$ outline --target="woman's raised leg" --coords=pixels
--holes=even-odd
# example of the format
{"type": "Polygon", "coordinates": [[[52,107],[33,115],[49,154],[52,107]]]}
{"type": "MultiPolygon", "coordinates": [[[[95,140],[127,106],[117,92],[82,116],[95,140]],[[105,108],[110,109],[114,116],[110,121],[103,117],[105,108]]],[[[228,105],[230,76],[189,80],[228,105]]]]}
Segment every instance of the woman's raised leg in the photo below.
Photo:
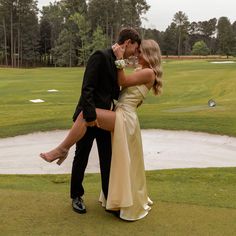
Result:
{"type": "MultiPolygon", "coordinates": [[[[82,111],[79,116],[77,118],[65,139],[59,145],[59,146],[54,149],[50,151],[45,153],[41,153],[40,155],[44,160],[48,162],[52,162],[58,159],[57,165],[58,164],[59,165],[64,161],[68,154],[68,152],[71,146],[72,146],[83,137],[87,130],[87,124],[85,120],[84,121],[82,111]]],[[[107,110],[101,109],[96,109],[97,116],[97,120],[99,127],[100,128],[108,131],[112,131],[114,130],[115,120],[115,112],[107,110]]]]}
{"type": "Polygon", "coordinates": [[[57,165],[58,164],[59,165],[64,161],[68,154],[68,152],[71,146],[83,137],[87,129],[86,122],[84,121],[82,113],[80,113],[69,132],[65,139],[59,144],[59,146],[54,149],[50,151],[45,153],[41,153],[40,156],[42,158],[46,161],[48,162],[52,162],[58,159],[57,165]]]}

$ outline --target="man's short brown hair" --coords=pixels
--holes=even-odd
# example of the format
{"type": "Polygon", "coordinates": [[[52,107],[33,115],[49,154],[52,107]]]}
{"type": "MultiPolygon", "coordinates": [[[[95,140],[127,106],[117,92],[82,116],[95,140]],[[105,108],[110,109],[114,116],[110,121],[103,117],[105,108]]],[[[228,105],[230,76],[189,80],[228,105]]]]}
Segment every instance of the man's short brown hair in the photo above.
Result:
{"type": "Polygon", "coordinates": [[[139,34],[135,29],[131,28],[123,28],[119,33],[117,43],[119,44],[123,44],[126,40],[130,39],[132,44],[136,42],[137,42],[139,46],[141,43],[141,39],[139,34]]]}

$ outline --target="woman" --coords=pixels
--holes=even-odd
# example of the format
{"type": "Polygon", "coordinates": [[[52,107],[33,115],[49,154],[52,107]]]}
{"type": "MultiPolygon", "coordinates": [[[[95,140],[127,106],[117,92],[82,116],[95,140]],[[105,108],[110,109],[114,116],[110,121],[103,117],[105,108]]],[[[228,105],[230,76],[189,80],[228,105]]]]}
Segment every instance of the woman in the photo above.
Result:
{"type": "MultiPolygon", "coordinates": [[[[101,128],[112,132],[112,160],[110,174],[107,202],[101,193],[100,200],[105,208],[109,210],[120,210],[120,218],[127,220],[137,220],[145,217],[150,209],[150,201],[147,194],[142,145],[140,128],[136,110],[148,93],[152,87],[155,95],[160,94],[162,83],[161,79],[162,75],[161,66],[161,53],[158,44],[153,40],[143,40],[141,43],[138,59],[141,68],[130,75],[125,75],[123,68],[118,69],[118,81],[122,88],[115,111],[111,111],[100,109],[96,109],[97,117],[97,125],[101,128]]],[[[55,149],[47,153],[41,153],[40,156],[45,160],[49,162],[58,160],[57,164],[61,164],[67,156],[69,148],[76,142],[83,137],[87,128],[81,112],[65,140],[55,149]]],[[[120,46],[116,44],[113,48],[115,54],[118,58],[122,58],[124,52],[120,46]]]]}

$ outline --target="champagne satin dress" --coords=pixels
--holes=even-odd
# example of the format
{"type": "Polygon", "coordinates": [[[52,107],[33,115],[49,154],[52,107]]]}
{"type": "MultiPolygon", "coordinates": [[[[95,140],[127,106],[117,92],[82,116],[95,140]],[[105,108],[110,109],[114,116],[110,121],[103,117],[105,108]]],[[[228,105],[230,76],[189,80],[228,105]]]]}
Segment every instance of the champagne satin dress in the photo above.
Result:
{"type": "Polygon", "coordinates": [[[108,197],[106,201],[102,193],[100,199],[104,207],[109,210],[120,210],[120,218],[132,221],[140,219],[146,216],[151,208],[152,202],[148,197],[147,193],[145,171],[143,156],[143,152],[140,127],[136,111],[137,107],[145,98],[149,91],[145,84],[126,88],[121,91],[120,96],[116,105],[116,118],[114,131],[112,134],[112,158],[109,183],[108,197]]]}

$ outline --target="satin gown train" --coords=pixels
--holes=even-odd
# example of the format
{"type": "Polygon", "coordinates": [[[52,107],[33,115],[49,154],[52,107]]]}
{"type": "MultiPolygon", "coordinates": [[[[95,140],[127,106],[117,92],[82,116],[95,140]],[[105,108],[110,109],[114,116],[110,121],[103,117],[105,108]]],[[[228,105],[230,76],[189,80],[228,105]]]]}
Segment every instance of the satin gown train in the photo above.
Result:
{"type": "Polygon", "coordinates": [[[151,208],[152,202],[148,197],[147,192],[145,172],[141,134],[139,122],[136,111],[137,107],[143,100],[150,90],[144,85],[140,85],[138,86],[128,87],[122,90],[116,106],[116,118],[114,131],[112,134],[112,158],[109,182],[109,186],[107,202],[101,192],[100,199],[99,199],[103,206],[110,210],[120,210],[120,218],[131,221],[140,219],[146,216],[151,208]]]}

